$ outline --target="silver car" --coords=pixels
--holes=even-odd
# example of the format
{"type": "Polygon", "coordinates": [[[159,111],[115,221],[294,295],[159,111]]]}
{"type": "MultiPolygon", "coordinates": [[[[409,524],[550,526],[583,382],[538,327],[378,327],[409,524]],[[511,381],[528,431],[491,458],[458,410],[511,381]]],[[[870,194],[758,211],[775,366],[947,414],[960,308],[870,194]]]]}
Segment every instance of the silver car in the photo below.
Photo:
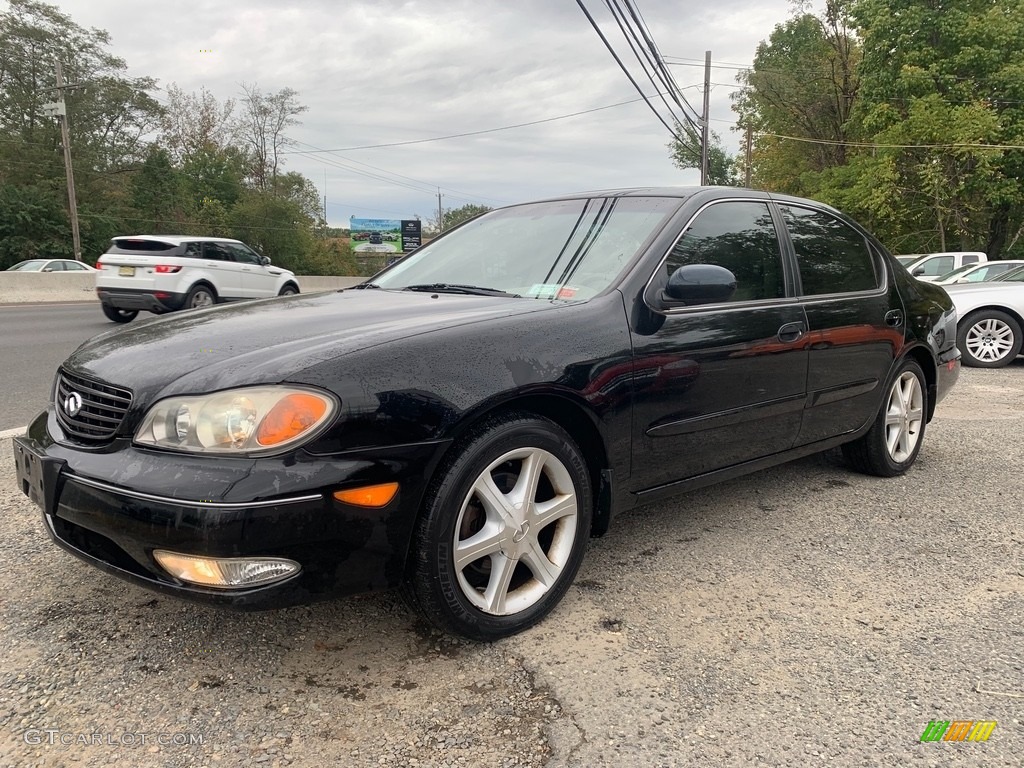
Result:
{"type": "Polygon", "coordinates": [[[1020,354],[1023,340],[1022,331],[1024,324],[1024,267],[1018,267],[991,281],[943,286],[953,301],[958,315],[957,345],[962,353],[964,364],[972,367],[997,368],[1006,366],[1020,354]]]}

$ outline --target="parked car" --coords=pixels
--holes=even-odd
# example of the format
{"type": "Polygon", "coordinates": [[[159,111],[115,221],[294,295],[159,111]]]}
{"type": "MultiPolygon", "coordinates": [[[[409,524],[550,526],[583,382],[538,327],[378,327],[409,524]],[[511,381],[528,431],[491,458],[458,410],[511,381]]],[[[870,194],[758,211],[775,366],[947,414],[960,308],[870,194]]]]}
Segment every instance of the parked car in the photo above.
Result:
{"type": "Polygon", "coordinates": [[[958,345],[963,355],[963,363],[973,367],[1000,368],[1012,363],[1020,353],[1024,336],[1024,266],[1020,266],[986,282],[945,286],[956,307],[958,315],[958,345]]]}
{"type": "Polygon", "coordinates": [[[217,303],[295,294],[300,292],[293,272],[270,265],[270,259],[257,253],[240,241],[224,238],[204,238],[189,236],[137,235],[114,238],[108,250],[97,263],[96,289],[104,315],[114,322],[125,323],[134,319],[140,310],[161,314],[175,310],[207,307],[217,303]]]}
{"type": "Polygon", "coordinates": [[[942,288],[914,280],[868,232],[838,211],[813,201],[733,188],[694,187],[592,193],[501,208],[454,228],[353,289],[248,305],[219,307],[93,338],[62,363],[50,405],[14,443],[19,486],[43,508],[46,528],[59,546],[110,573],[167,594],[242,608],[265,608],[387,587],[401,587],[412,605],[443,629],[479,640],[504,637],[536,623],[560,601],[580,566],[589,537],[605,533],[614,517],[635,506],[841,445],[855,469],[887,478],[908,471],[918,454],[935,407],[960,374],[953,305],[942,288]]]}
{"type": "Polygon", "coordinates": [[[1003,260],[964,265],[931,281],[938,285],[947,285],[990,281],[1020,266],[1024,265],[1024,261],[1003,260]]]}
{"type": "Polygon", "coordinates": [[[968,264],[974,264],[988,261],[986,254],[979,252],[941,252],[924,255],[905,266],[914,277],[927,282],[933,281],[953,270],[968,264]]]}
{"type": "Polygon", "coordinates": [[[904,255],[899,255],[895,256],[898,262],[904,266],[908,266],[915,261],[916,261],[926,254],[906,254],[904,255]]]}
{"type": "Polygon", "coordinates": [[[381,232],[370,232],[368,240],[370,244],[379,245],[383,243],[383,238],[381,232]]]}
{"type": "Polygon", "coordinates": [[[96,272],[94,268],[85,263],[69,259],[32,259],[19,262],[10,267],[5,271],[39,272],[96,272]]]}

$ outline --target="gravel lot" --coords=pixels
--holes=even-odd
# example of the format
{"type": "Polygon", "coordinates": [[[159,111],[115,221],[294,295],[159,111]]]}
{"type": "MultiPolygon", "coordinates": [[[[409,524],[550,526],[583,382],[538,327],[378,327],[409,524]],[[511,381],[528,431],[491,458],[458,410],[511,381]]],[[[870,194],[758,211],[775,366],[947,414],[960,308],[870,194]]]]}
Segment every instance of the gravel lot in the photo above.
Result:
{"type": "Polygon", "coordinates": [[[36,509],[14,487],[10,439],[0,443],[0,766],[577,766],[918,765],[1023,766],[1024,755],[1024,364],[999,371],[965,370],[954,393],[941,405],[915,468],[903,478],[883,480],[852,474],[836,452],[810,458],[620,517],[607,537],[593,542],[575,586],[552,617],[524,635],[491,645],[467,644],[434,633],[414,621],[395,595],[386,594],[264,614],[229,614],[156,596],[95,571],[57,549],[45,536],[36,509]],[[918,743],[925,725],[931,720],[998,720],[986,743],[918,743]]]}

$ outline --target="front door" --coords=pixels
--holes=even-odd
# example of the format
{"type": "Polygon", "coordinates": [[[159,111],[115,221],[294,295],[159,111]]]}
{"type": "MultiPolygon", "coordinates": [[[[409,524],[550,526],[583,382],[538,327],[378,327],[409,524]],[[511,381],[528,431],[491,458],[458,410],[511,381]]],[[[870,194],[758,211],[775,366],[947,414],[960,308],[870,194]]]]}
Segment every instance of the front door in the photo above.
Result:
{"type": "Polygon", "coordinates": [[[633,491],[645,490],[790,449],[798,434],[805,397],[807,354],[804,342],[806,323],[803,308],[788,289],[780,243],[767,202],[733,199],[707,205],[691,220],[645,290],[645,302],[653,309],[651,327],[633,328],[635,397],[634,424],[633,491]],[[669,301],[662,290],[677,268],[692,264],[713,264],[730,270],[736,278],[736,288],[730,299],[703,306],[687,306],[669,301]]]}

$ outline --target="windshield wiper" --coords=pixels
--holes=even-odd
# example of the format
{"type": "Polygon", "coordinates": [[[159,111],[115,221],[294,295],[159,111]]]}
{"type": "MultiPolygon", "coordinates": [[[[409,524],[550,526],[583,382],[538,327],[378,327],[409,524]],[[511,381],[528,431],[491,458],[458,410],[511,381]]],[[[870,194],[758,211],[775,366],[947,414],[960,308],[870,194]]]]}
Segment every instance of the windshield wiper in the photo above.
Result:
{"type": "Polygon", "coordinates": [[[433,283],[431,284],[422,284],[406,286],[403,290],[445,293],[453,293],[486,296],[503,296],[517,298],[521,298],[520,294],[511,293],[498,289],[469,285],[441,283],[433,283]]]}
{"type": "Polygon", "coordinates": [[[367,283],[359,284],[352,287],[355,289],[378,289],[381,287],[375,283],[371,283],[367,283]]]}

